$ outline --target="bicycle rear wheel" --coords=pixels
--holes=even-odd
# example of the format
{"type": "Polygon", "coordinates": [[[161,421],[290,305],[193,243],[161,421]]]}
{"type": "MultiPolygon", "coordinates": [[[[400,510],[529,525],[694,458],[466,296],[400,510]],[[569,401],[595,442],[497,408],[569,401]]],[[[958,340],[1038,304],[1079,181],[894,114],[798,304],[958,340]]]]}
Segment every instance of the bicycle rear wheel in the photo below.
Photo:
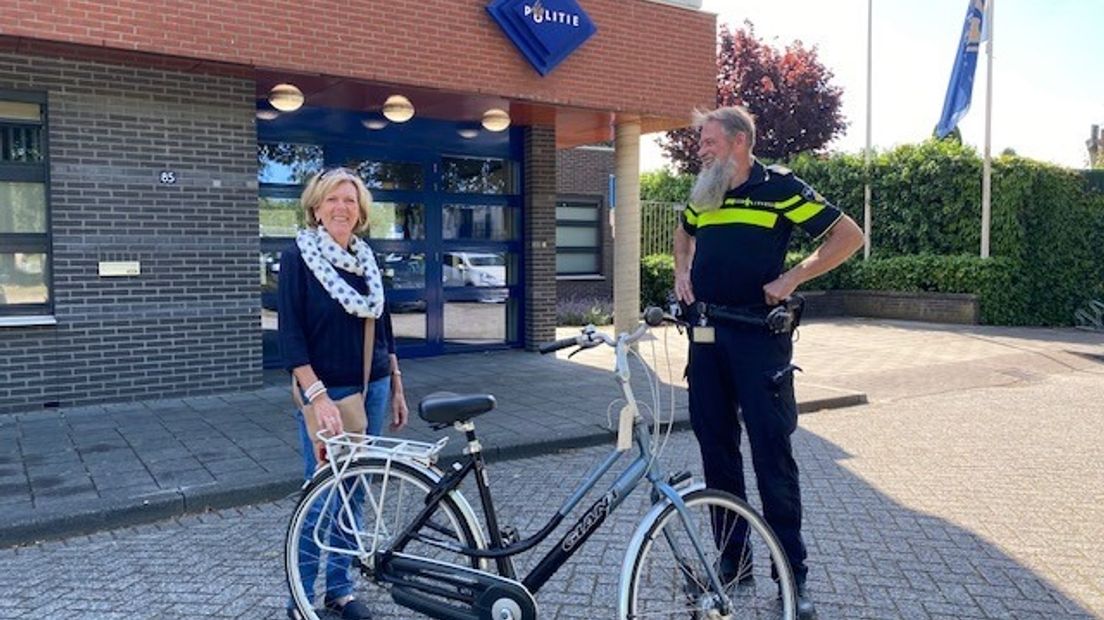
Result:
{"type": "Polygon", "coordinates": [[[687,511],[685,520],[672,504],[664,509],[649,527],[634,558],[628,588],[626,618],[756,619],[761,618],[794,620],[796,601],[794,580],[783,549],[762,517],[745,502],[731,494],[711,489],[700,489],[683,496],[687,511]],[[714,568],[723,586],[720,591],[713,587],[705,567],[706,563],[714,568]],[[691,541],[689,531],[694,533],[701,546],[700,555],[691,541]]]}
{"type": "MultiPolygon", "coordinates": [[[[374,580],[372,554],[389,548],[393,540],[425,505],[424,499],[437,482],[422,470],[405,463],[371,459],[354,463],[338,479],[328,474],[312,482],[305,491],[292,515],[285,542],[285,572],[293,604],[306,620],[339,616],[323,610],[329,599],[351,594],[374,610],[391,606],[390,595],[374,580]]],[[[479,526],[470,513],[460,509],[453,496],[446,496],[421,532],[439,541],[448,541],[470,547],[482,546],[476,535],[479,526]]],[[[417,556],[471,566],[474,560],[420,541],[412,541],[403,551],[417,556]]],[[[405,612],[394,617],[406,617],[405,612]]]]}

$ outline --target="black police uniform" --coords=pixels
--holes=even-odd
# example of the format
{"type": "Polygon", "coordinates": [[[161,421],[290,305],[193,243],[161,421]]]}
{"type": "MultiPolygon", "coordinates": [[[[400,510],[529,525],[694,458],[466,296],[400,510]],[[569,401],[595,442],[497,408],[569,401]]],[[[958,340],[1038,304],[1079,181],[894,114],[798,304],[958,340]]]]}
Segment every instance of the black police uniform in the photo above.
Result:
{"type": "MultiPolygon", "coordinates": [[[[740,447],[741,424],[737,416],[738,409],[746,426],[765,517],[786,550],[798,583],[804,583],[806,550],[800,533],[802,514],[797,465],[793,457],[790,436],[797,426],[797,409],[793,389],[792,345],[791,334],[774,335],[763,329],[712,322],[714,342],[706,342],[704,330],[691,330],[690,360],[688,374],[691,423],[700,445],[707,485],[747,498],[740,447]]],[[[727,193],[721,208],[700,213],[691,206],[684,211],[682,224],[685,231],[696,238],[691,279],[696,300],[732,308],[765,308],[763,286],[783,274],[785,254],[795,224],[814,237],[824,235],[843,214],[787,169],[754,161],[748,181],[727,193]]],[[[740,550],[729,547],[724,554],[731,562],[739,557],[740,550]]],[[[744,532],[738,530],[730,540],[743,540],[744,532]]]]}

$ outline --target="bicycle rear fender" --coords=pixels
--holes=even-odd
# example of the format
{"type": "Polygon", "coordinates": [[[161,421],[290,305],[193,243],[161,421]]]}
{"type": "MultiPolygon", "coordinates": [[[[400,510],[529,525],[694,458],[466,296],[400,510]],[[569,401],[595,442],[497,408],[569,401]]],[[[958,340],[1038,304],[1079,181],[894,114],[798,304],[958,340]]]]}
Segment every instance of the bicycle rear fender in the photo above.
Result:
{"type": "Polygon", "coordinates": [[[659,487],[666,493],[675,493],[673,497],[668,495],[654,504],[641,520],[628,544],[622,565],[619,589],[618,619],[622,619],[627,617],[628,612],[629,586],[633,569],[630,560],[636,557],[643,544],[647,533],[665,509],[675,504],[675,499],[681,502],[681,498],[693,492],[702,490],[707,487],[703,481],[675,489],[667,485],[666,489],[659,487]]]}

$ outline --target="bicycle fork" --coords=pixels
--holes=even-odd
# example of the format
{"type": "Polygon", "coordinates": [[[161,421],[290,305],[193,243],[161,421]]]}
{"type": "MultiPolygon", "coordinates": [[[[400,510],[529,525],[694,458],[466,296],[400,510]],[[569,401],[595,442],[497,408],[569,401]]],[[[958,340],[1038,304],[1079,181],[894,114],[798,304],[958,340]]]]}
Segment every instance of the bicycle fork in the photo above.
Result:
{"type": "MultiPolygon", "coordinates": [[[[668,500],[678,514],[678,518],[690,540],[695,553],[704,569],[709,583],[716,596],[719,608],[717,617],[722,618],[730,617],[732,610],[731,602],[724,590],[724,586],[716,567],[707,560],[706,549],[697,533],[691,525],[689,511],[680,494],[672,485],[656,478],[653,482],[653,495],[657,495],[668,500]]],[[[691,560],[687,558],[671,538],[665,529],[663,534],[683,575],[689,582],[694,580],[694,573],[691,560]]]]}

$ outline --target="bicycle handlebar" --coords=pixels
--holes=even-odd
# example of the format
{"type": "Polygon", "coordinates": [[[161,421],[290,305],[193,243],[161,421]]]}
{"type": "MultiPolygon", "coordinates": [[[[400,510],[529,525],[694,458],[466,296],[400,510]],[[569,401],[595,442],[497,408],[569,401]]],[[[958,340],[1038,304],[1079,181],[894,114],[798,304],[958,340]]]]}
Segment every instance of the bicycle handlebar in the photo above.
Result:
{"type": "Polygon", "coordinates": [[[625,344],[630,344],[636,341],[646,332],[649,327],[655,327],[666,321],[677,322],[677,319],[666,314],[660,308],[652,306],[646,309],[642,315],[643,320],[632,333],[622,332],[616,339],[605,333],[599,331],[592,325],[585,326],[579,335],[540,344],[537,350],[543,355],[574,346],[582,348],[590,348],[604,343],[616,348],[619,339],[625,344]]]}
{"type": "Polygon", "coordinates": [[[566,338],[550,342],[543,343],[539,345],[538,349],[541,354],[547,354],[566,348],[581,344],[577,341],[579,337],[566,338]]]}

